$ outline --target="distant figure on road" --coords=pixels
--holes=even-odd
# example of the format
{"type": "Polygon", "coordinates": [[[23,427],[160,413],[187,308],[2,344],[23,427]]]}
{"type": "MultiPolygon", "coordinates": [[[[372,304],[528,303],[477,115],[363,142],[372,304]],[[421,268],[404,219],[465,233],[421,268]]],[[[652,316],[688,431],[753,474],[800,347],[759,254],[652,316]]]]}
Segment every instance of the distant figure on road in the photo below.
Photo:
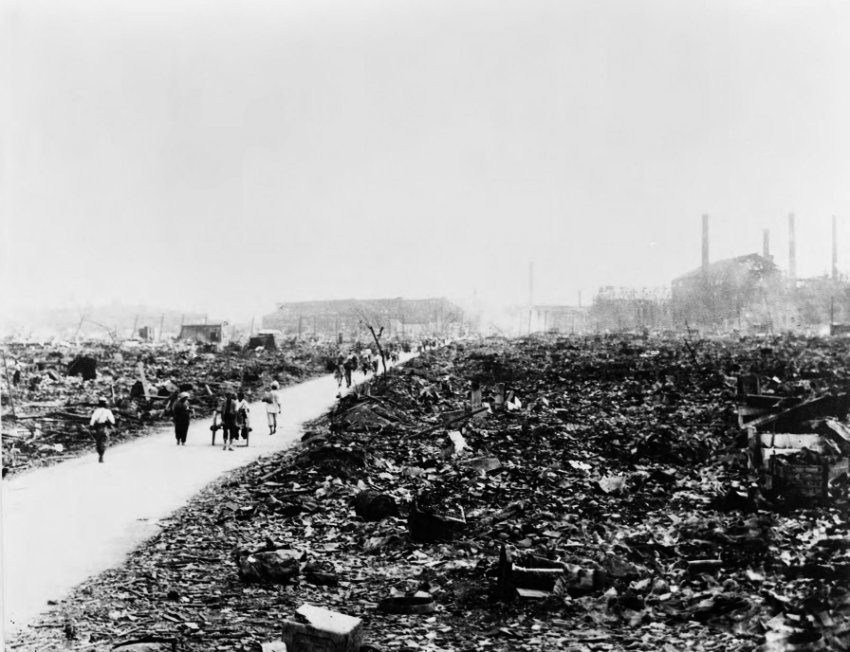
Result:
{"type": "Polygon", "coordinates": [[[352,383],[352,372],[356,369],[357,365],[357,360],[356,355],[352,353],[345,361],[344,366],[344,372],[346,384],[346,388],[350,388],[352,383]]]}
{"type": "Polygon", "coordinates": [[[338,386],[338,390],[340,389],[345,375],[345,371],[344,366],[345,361],[342,355],[340,354],[337,359],[336,363],[336,367],[334,371],[334,378],[336,379],[338,386]]]}
{"type": "Polygon", "coordinates": [[[220,416],[224,442],[222,450],[233,450],[232,445],[233,441],[238,437],[239,429],[237,422],[237,402],[235,393],[229,390],[226,394],[217,411],[220,416]]]}
{"type": "Polygon", "coordinates": [[[98,406],[94,411],[90,420],[90,424],[100,463],[104,463],[104,456],[111,429],[115,424],[115,418],[112,412],[107,406],[107,402],[106,398],[102,397],[98,399],[98,406]]]}
{"type": "Polygon", "coordinates": [[[173,408],[173,419],[175,430],[175,434],[177,445],[185,445],[189,426],[192,415],[192,409],[188,401],[189,397],[188,393],[181,392],[173,408]]]}
{"type": "Polygon", "coordinates": [[[245,446],[247,446],[251,429],[249,422],[248,414],[250,410],[244,392],[240,391],[238,394],[237,411],[237,423],[238,433],[245,441],[245,446]]]}
{"type": "Polygon", "coordinates": [[[279,387],[277,381],[273,381],[271,384],[270,390],[264,399],[265,403],[269,429],[269,435],[272,435],[276,433],[277,423],[277,415],[281,413],[281,406],[276,391],[279,387]]]}

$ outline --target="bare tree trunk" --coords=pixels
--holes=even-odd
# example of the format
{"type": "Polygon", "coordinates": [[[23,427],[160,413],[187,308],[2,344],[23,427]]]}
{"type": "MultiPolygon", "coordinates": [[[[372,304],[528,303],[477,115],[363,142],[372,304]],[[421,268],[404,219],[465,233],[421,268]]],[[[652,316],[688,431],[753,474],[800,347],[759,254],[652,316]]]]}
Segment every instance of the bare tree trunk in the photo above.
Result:
{"type": "Polygon", "coordinates": [[[384,328],[383,325],[377,334],[376,334],[374,329],[370,324],[366,324],[371,333],[378,349],[381,358],[384,374],[388,373],[386,365],[385,355],[380,343],[380,338],[383,332],[384,328]]]}

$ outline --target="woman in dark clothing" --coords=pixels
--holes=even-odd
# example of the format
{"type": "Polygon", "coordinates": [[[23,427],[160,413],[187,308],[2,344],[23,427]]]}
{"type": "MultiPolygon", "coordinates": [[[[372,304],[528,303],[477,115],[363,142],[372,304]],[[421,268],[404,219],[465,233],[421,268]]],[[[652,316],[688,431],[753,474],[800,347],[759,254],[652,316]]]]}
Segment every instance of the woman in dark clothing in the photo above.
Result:
{"type": "Polygon", "coordinates": [[[234,441],[239,437],[239,427],[237,424],[237,405],[236,394],[230,390],[226,394],[217,411],[221,418],[221,426],[223,430],[224,444],[222,450],[234,450],[232,446],[234,441]]]}
{"type": "Polygon", "coordinates": [[[192,414],[192,409],[188,401],[188,394],[184,392],[179,395],[178,399],[173,408],[173,419],[175,430],[177,445],[185,445],[189,426],[192,414]]]}

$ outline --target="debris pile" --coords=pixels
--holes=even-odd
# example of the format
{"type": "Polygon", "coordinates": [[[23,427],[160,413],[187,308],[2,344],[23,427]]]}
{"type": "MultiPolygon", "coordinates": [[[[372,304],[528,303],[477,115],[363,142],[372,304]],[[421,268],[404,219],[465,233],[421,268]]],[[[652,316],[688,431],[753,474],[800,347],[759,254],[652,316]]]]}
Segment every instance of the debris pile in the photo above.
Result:
{"type": "Polygon", "coordinates": [[[188,391],[199,414],[211,414],[223,389],[241,387],[250,394],[275,379],[283,385],[328,372],[336,351],[331,347],[309,344],[293,340],[282,345],[280,349],[227,347],[223,351],[211,345],[132,343],[125,345],[90,343],[80,348],[67,345],[38,345],[8,344],[6,350],[7,365],[2,390],[2,452],[4,469],[12,473],[57,462],[91,448],[91,439],[87,430],[89,418],[100,396],[106,397],[118,421],[112,440],[119,441],[144,434],[146,425],[166,422],[178,391],[188,391]]]}
{"type": "MultiPolygon", "coordinates": [[[[769,391],[800,404],[844,387],[848,359],[829,342],[777,338],[768,357],[763,342],[606,337],[581,339],[549,337],[456,344],[426,353],[372,382],[368,391],[345,396],[330,414],[308,425],[299,448],[256,462],[207,490],[166,524],[161,534],[131,555],[126,565],[85,583],[57,612],[11,645],[58,642],[69,617],[79,632],[69,649],[107,649],[118,641],[146,636],[177,640],[188,650],[262,650],[290,641],[307,626],[293,614],[318,607],[348,617],[352,639],[382,650],[748,650],[769,652],[850,648],[850,553],[846,470],[830,479],[830,492],[793,504],[765,486],[752,462],[752,434],[738,424],[739,378],[752,373],[778,379],[769,391]],[[806,368],[812,396],[788,388],[806,368]]],[[[845,412],[811,426],[822,447],[807,446],[805,455],[842,453],[845,412]]]]}

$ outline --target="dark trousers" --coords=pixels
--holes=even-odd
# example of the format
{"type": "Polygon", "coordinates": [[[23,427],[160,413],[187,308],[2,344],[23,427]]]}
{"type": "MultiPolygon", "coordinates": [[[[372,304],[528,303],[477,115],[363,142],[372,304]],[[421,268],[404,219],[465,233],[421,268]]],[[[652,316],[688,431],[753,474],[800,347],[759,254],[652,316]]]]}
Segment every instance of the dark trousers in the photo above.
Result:
{"type": "Polygon", "coordinates": [[[95,425],[93,435],[94,435],[96,450],[100,458],[102,458],[108,445],[109,435],[109,431],[107,426],[98,424],[99,425],[95,425]]]}
{"type": "Polygon", "coordinates": [[[188,420],[184,422],[182,421],[175,421],[175,435],[178,442],[182,443],[186,442],[189,425],[189,421],[188,420]]]}
{"type": "Polygon", "coordinates": [[[222,428],[225,445],[228,441],[232,442],[238,439],[240,427],[235,421],[226,421],[222,423],[222,428]]]}

